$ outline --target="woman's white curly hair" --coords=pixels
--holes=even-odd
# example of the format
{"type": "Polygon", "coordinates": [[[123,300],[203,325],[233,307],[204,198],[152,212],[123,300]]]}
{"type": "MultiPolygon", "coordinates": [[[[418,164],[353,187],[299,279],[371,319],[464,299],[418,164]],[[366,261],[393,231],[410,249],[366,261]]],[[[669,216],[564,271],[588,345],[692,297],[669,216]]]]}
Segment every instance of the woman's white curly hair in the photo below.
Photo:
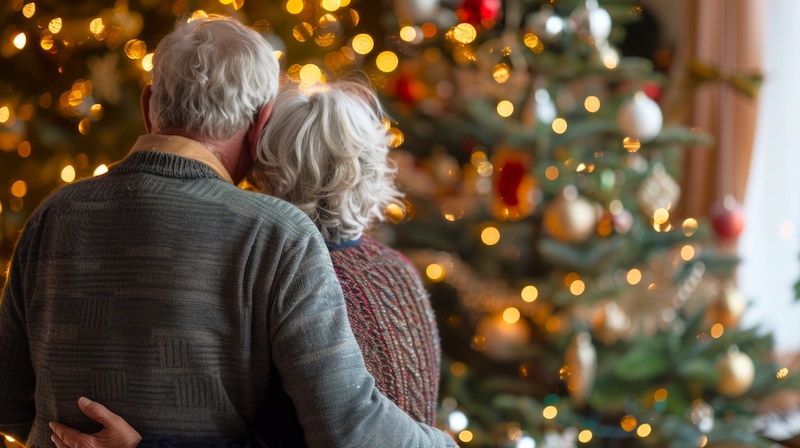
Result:
{"type": "Polygon", "coordinates": [[[389,204],[398,202],[402,196],[394,186],[395,164],[387,158],[391,136],[383,124],[384,113],[379,101],[364,73],[348,76],[330,84],[305,88],[291,84],[281,90],[274,101],[271,117],[261,136],[258,147],[257,162],[250,179],[266,193],[294,204],[309,216],[318,228],[327,243],[336,243],[357,239],[371,223],[384,220],[384,210],[389,204]]]}
{"type": "Polygon", "coordinates": [[[160,42],[154,53],[152,95],[150,102],[150,121],[158,132],[181,131],[196,139],[226,140],[250,125],[261,108],[275,98],[279,84],[279,65],[268,42],[257,32],[228,17],[212,16],[181,23],[160,42]]]}

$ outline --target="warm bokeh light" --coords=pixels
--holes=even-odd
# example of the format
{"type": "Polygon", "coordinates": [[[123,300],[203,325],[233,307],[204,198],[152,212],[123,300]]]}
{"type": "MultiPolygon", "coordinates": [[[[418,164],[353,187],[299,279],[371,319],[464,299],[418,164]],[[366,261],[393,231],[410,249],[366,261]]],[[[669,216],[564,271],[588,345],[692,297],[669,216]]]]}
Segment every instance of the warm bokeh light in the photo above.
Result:
{"type": "Polygon", "coordinates": [[[401,130],[395,127],[389,128],[389,132],[391,135],[391,140],[389,144],[389,148],[396,148],[403,144],[405,140],[405,136],[401,130]]]}
{"type": "Polygon", "coordinates": [[[286,10],[291,14],[299,14],[303,11],[304,7],[304,2],[301,0],[288,0],[286,3],[286,10]]]}
{"type": "Polygon", "coordinates": [[[707,446],[708,441],[708,437],[706,435],[702,435],[698,437],[697,444],[698,448],[703,448],[707,446]]]}
{"type": "Polygon", "coordinates": [[[464,44],[468,44],[475,40],[477,36],[477,31],[474,26],[469,23],[460,23],[449,30],[447,34],[448,39],[457,43],[464,44]]]}
{"type": "Polygon", "coordinates": [[[547,179],[552,181],[557,179],[559,176],[559,171],[557,167],[553,166],[550,166],[546,168],[545,172],[545,176],[547,179]]]}
{"type": "Polygon", "coordinates": [[[56,34],[60,32],[62,28],[63,24],[62,18],[58,17],[51,20],[48,25],[48,29],[51,33],[56,34]]]}
{"type": "Polygon", "coordinates": [[[302,83],[307,84],[312,84],[316,83],[320,81],[322,77],[322,73],[319,67],[314,64],[305,64],[301,69],[299,73],[300,79],[302,83]]]}
{"type": "Polygon", "coordinates": [[[551,405],[544,408],[542,414],[545,419],[551,420],[555,418],[557,416],[558,412],[557,408],[551,405]]]}
{"type": "Polygon", "coordinates": [[[514,104],[507,100],[502,100],[497,104],[496,109],[498,114],[502,117],[506,118],[513,114],[514,110],[514,104]]]}
{"type": "Polygon", "coordinates": [[[458,377],[463,376],[466,372],[467,368],[465,364],[457,361],[452,363],[450,367],[450,371],[453,376],[458,377]]]}
{"type": "Polygon", "coordinates": [[[570,284],[569,289],[572,294],[576,296],[581,295],[585,290],[585,283],[581,280],[576,280],[570,284]]]}
{"type": "Polygon", "coordinates": [[[352,46],[354,51],[359,54],[364,55],[369,53],[374,47],[374,42],[371,36],[367,34],[357,34],[353,39],[352,46]]]}
{"type": "Polygon", "coordinates": [[[14,46],[18,49],[23,49],[25,46],[27,42],[27,37],[25,33],[21,32],[19,32],[13,37],[12,42],[14,46]]]}
{"type": "Polygon", "coordinates": [[[578,441],[582,443],[587,443],[591,441],[593,437],[593,432],[587,429],[586,430],[582,430],[578,435],[578,441]]]}
{"type": "Polygon", "coordinates": [[[79,121],[77,128],[80,133],[84,135],[88,134],[90,131],[91,126],[90,121],[87,117],[79,121]]]}
{"type": "Polygon", "coordinates": [[[636,417],[630,415],[626,415],[621,419],[620,424],[623,430],[627,432],[631,432],[635,430],[638,424],[636,417]]]}
{"type": "Polygon", "coordinates": [[[518,322],[521,316],[520,312],[517,308],[513,307],[509,307],[504,310],[503,315],[503,319],[506,323],[510,324],[514,324],[518,322]]]}
{"type": "Polygon", "coordinates": [[[400,30],[399,35],[403,41],[410,42],[414,41],[417,37],[417,31],[414,27],[410,26],[405,26],[400,30]]]}
{"type": "Polygon", "coordinates": [[[5,123],[9,120],[10,116],[10,110],[7,106],[4,106],[0,107],[0,123],[5,123]]]}
{"type": "Polygon", "coordinates": [[[717,323],[712,326],[712,327],[710,331],[710,335],[715,339],[718,339],[723,335],[725,330],[723,325],[721,323],[717,323]]]}
{"type": "Polygon", "coordinates": [[[523,288],[521,292],[521,297],[523,301],[528,302],[533,302],[537,299],[539,295],[539,291],[536,287],[532,285],[528,285],[523,288]]]}
{"type": "Polygon", "coordinates": [[[104,174],[108,172],[108,168],[106,164],[101,164],[94,170],[93,175],[95,176],[99,176],[104,174]]]}
{"type": "Polygon", "coordinates": [[[130,39],[126,44],[124,48],[124,52],[129,59],[135,60],[143,58],[147,53],[147,49],[146,44],[144,41],[137,39],[130,39]]]}
{"type": "Polygon", "coordinates": [[[393,203],[388,205],[384,211],[384,215],[388,221],[394,224],[398,224],[404,220],[405,216],[405,211],[400,205],[393,203]]]}
{"type": "Polygon", "coordinates": [[[43,50],[48,51],[52,49],[55,43],[52,35],[48,34],[42,36],[40,42],[40,46],[43,50]]]}
{"type": "Polygon", "coordinates": [[[524,43],[528,48],[533,49],[540,45],[540,41],[538,37],[538,36],[533,33],[528,33],[524,35],[523,40],[524,43]]]}
{"type": "Polygon", "coordinates": [[[459,433],[458,437],[461,442],[468,443],[472,441],[474,437],[472,432],[468,430],[464,430],[459,433]]]}
{"type": "Polygon", "coordinates": [[[692,260],[695,256],[695,251],[694,246],[686,244],[688,245],[684,245],[681,249],[681,257],[684,261],[688,261],[692,260]]]}
{"type": "Polygon", "coordinates": [[[141,64],[143,69],[147,72],[151,71],[153,68],[153,53],[147,53],[141,60],[141,64]]]}
{"type": "Polygon", "coordinates": [[[653,219],[654,223],[661,225],[666,223],[669,219],[669,211],[664,208],[659,208],[654,212],[653,219]]]}
{"type": "Polygon", "coordinates": [[[776,376],[777,379],[782,379],[786,378],[789,374],[789,369],[785,367],[783,367],[777,371],[776,376]]]}
{"type": "Polygon", "coordinates": [[[397,55],[393,52],[388,50],[382,52],[377,56],[376,61],[376,65],[381,72],[389,73],[395,70],[399,64],[399,60],[397,55]]]}
{"type": "Polygon", "coordinates": [[[493,67],[492,74],[494,80],[498,83],[502,84],[508,81],[510,77],[510,67],[505,63],[499,63],[493,67]]]}
{"type": "Polygon", "coordinates": [[[566,120],[562,118],[556,118],[552,123],[552,129],[555,133],[559,134],[563,134],[567,129],[568,125],[566,120]]]}
{"type": "Polygon", "coordinates": [[[16,439],[13,437],[9,435],[6,435],[4,436],[6,440],[12,443],[16,442],[16,439]]]}
{"type": "Polygon", "coordinates": [[[22,13],[24,17],[29,18],[33,17],[36,11],[36,6],[34,2],[31,2],[31,3],[24,4],[26,5],[22,8],[22,13]]]}
{"type": "Polygon", "coordinates": [[[424,37],[428,38],[432,38],[436,36],[438,30],[435,24],[431,22],[427,22],[421,25],[421,31],[424,37]]]}
{"type": "Polygon", "coordinates": [[[661,402],[665,401],[668,397],[668,391],[664,388],[659,388],[654,394],[654,400],[657,402],[661,402]]]}
{"type": "Polygon", "coordinates": [[[651,425],[644,423],[637,428],[637,432],[636,433],[638,437],[644,438],[650,435],[652,430],[651,425]]]}
{"type": "Polygon", "coordinates": [[[688,218],[684,220],[682,225],[682,229],[685,236],[689,237],[693,235],[697,231],[698,227],[698,221],[693,218],[688,218]]]}
{"type": "Polygon", "coordinates": [[[431,263],[433,264],[428,265],[426,269],[426,274],[428,278],[434,281],[438,281],[444,278],[445,272],[442,266],[436,263],[431,263]]]}
{"type": "Polygon", "coordinates": [[[74,181],[76,177],[76,172],[75,168],[71,165],[68,165],[62,169],[60,178],[61,177],[62,181],[69,183],[74,181]]]}
{"type": "Polygon", "coordinates": [[[499,230],[495,227],[489,226],[484,229],[481,233],[481,241],[488,246],[494,245],[498,243],[500,239],[500,234],[499,230]]]}
{"type": "Polygon", "coordinates": [[[624,149],[631,153],[636,152],[641,148],[641,144],[640,140],[633,138],[629,137],[625,137],[622,142],[624,149]]]}
{"type": "Polygon", "coordinates": [[[589,112],[592,113],[599,111],[600,107],[600,101],[598,97],[594,96],[590,96],[585,99],[584,104],[585,109],[589,112]]]}
{"type": "Polygon", "coordinates": [[[89,25],[89,29],[91,33],[97,35],[102,33],[105,29],[105,25],[102,19],[98,17],[92,20],[89,25]]]}
{"type": "Polygon", "coordinates": [[[642,278],[642,274],[640,270],[635,268],[628,270],[628,272],[626,278],[629,284],[633,285],[637,285],[641,280],[642,278]]]}
{"type": "Polygon", "coordinates": [[[28,188],[26,182],[22,180],[16,180],[12,185],[11,190],[11,194],[16,197],[21,198],[27,195],[28,188]]]}
{"type": "Polygon", "coordinates": [[[302,22],[294,27],[292,34],[295,39],[299,42],[305,42],[309,40],[313,35],[314,29],[311,24],[306,22],[302,22]]]}
{"type": "Polygon", "coordinates": [[[26,157],[30,156],[32,150],[31,145],[28,141],[22,141],[18,147],[17,151],[19,156],[23,158],[28,158],[26,157]]]}
{"type": "Polygon", "coordinates": [[[341,1],[339,0],[322,0],[321,5],[325,10],[333,12],[334,11],[338,10],[341,6],[341,1]]]}

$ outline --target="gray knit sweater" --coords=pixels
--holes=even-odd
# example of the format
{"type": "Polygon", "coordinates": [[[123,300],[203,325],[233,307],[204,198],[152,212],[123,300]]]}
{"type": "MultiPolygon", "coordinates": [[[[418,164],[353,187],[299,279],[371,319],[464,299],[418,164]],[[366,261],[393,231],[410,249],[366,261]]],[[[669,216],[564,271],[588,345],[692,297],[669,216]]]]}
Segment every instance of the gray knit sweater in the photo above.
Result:
{"type": "Polygon", "coordinates": [[[350,329],[342,294],[323,240],[308,218],[288,203],[260,194],[245,192],[221,180],[208,166],[190,159],[157,152],[135,152],[104,175],[61,188],[44,201],[29,219],[15,250],[0,309],[0,431],[10,433],[33,446],[51,446],[48,421],[56,420],[90,433],[99,429],[77,409],[76,399],[83,394],[106,405],[143,433],[163,433],[185,439],[249,437],[266,394],[271,361],[276,367],[295,406],[309,446],[408,447],[456,446],[446,434],[411,420],[375,388],[350,329]]]}

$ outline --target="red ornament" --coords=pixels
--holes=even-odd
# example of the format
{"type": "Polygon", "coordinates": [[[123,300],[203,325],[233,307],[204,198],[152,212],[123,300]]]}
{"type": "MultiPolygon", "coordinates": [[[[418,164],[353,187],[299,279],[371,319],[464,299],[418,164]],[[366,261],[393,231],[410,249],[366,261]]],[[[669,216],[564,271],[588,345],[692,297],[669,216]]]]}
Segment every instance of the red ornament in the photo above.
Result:
{"type": "Polygon", "coordinates": [[[460,19],[474,25],[480,25],[485,20],[497,21],[500,17],[502,5],[501,0],[464,0],[458,9],[460,19]]]}
{"type": "Polygon", "coordinates": [[[744,215],[740,205],[735,200],[732,196],[727,196],[722,203],[718,203],[713,206],[711,211],[712,219],[712,225],[717,236],[725,240],[734,240],[740,235],[744,227],[744,215]]]}
{"type": "Polygon", "coordinates": [[[519,188],[523,180],[526,170],[525,166],[521,163],[517,161],[508,161],[499,170],[497,182],[497,190],[499,197],[504,204],[509,207],[517,206],[520,202],[519,193],[519,188]]]}

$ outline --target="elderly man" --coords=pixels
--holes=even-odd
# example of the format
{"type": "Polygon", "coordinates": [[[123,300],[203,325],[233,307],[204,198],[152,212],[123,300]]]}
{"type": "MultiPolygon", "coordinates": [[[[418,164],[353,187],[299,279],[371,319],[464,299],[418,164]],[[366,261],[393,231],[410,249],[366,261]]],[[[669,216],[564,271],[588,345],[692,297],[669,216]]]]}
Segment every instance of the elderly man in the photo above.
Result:
{"type": "Polygon", "coordinates": [[[0,308],[0,429],[33,447],[51,445],[50,421],[56,420],[89,433],[101,428],[82,414],[75,399],[85,394],[117,411],[142,433],[168,434],[181,440],[249,437],[266,398],[271,366],[280,374],[311,446],[455,446],[446,434],[414,422],[375,389],[350,329],[341,292],[325,244],[311,221],[292,205],[265,195],[242,191],[235,186],[251,165],[258,137],[270,114],[270,103],[278,88],[278,64],[263,37],[229,19],[213,18],[187,22],[162,40],[155,54],[152,87],[143,90],[142,109],[148,134],[139,138],[126,159],[110,168],[107,174],[61,188],[44,201],[31,216],[17,244],[0,308]]]}

